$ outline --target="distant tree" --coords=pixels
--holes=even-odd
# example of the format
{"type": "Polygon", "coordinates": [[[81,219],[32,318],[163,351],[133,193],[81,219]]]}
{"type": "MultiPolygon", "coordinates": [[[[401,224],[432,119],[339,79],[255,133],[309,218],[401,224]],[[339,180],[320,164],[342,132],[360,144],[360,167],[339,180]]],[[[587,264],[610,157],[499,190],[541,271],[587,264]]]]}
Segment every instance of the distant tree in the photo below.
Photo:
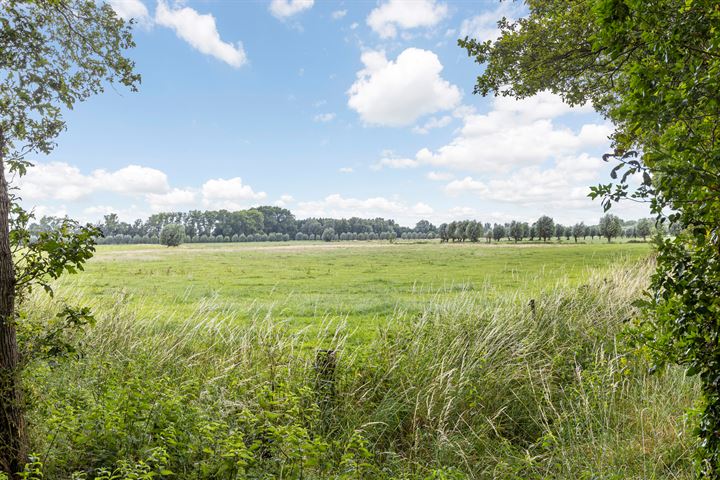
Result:
{"type": "Polygon", "coordinates": [[[524,233],[524,227],[522,223],[515,221],[510,222],[509,232],[510,236],[514,239],[516,243],[523,239],[524,233]]]}
{"type": "Polygon", "coordinates": [[[506,232],[504,225],[500,224],[495,224],[493,227],[492,233],[493,239],[497,242],[499,241],[505,236],[506,232]]]}
{"type": "Polygon", "coordinates": [[[638,221],[636,227],[636,234],[644,239],[651,234],[652,226],[650,219],[643,218],[638,221]]]}
{"type": "Polygon", "coordinates": [[[323,241],[328,242],[334,241],[333,240],[335,236],[335,230],[330,227],[325,229],[324,230],[321,237],[323,241]]]}
{"type": "Polygon", "coordinates": [[[600,234],[608,240],[608,243],[610,243],[612,238],[618,237],[622,232],[622,222],[620,218],[612,214],[605,214],[601,219],[599,225],[599,230],[600,234]]]}
{"type": "Polygon", "coordinates": [[[170,247],[174,247],[178,246],[183,242],[184,236],[184,229],[181,225],[177,224],[169,224],[164,226],[161,232],[160,237],[160,244],[170,247]]]}
{"type": "Polygon", "coordinates": [[[586,228],[585,224],[582,222],[578,223],[576,223],[572,228],[572,235],[574,238],[576,244],[577,242],[579,237],[583,237],[585,236],[586,228]]]}
{"type": "Polygon", "coordinates": [[[546,241],[551,238],[553,234],[555,229],[554,222],[552,218],[548,216],[541,216],[537,221],[535,225],[536,229],[537,236],[544,241],[546,241]]]}
{"type": "Polygon", "coordinates": [[[438,227],[438,232],[441,242],[447,242],[449,238],[448,233],[448,225],[447,223],[443,223],[438,227]]]}
{"type": "Polygon", "coordinates": [[[560,241],[562,237],[564,234],[565,228],[564,226],[560,224],[556,224],[555,227],[555,235],[557,240],[560,241]]]}
{"type": "Polygon", "coordinates": [[[418,233],[427,233],[434,230],[435,229],[433,225],[427,220],[421,220],[416,223],[414,230],[418,233]]]}

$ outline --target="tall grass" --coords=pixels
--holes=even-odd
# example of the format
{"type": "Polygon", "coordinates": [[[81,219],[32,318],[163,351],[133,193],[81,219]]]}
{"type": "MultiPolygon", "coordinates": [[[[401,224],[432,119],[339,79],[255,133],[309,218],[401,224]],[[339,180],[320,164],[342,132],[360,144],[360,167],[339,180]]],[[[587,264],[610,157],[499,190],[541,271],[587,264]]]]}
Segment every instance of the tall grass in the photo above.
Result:
{"type": "MultiPolygon", "coordinates": [[[[645,359],[626,345],[620,331],[635,313],[631,304],[643,287],[653,265],[625,264],[596,275],[578,289],[561,285],[537,298],[533,312],[518,295],[488,300],[480,292],[466,291],[451,300],[436,298],[418,315],[396,310],[363,346],[346,342],[349,332],[342,319],[321,318],[322,328],[299,330],[281,314],[256,315],[250,323],[234,321],[209,301],[185,319],[168,321],[163,311],[154,318],[142,318],[120,297],[114,308],[98,312],[98,324],[80,337],[83,355],[76,359],[32,362],[25,373],[30,395],[33,448],[48,478],[96,478],[113,471],[122,478],[690,478],[693,441],[683,416],[698,395],[696,385],[675,368],[650,376],[645,359]],[[337,368],[332,389],[320,387],[315,361],[316,348],[337,351],[337,368]]],[[[40,297],[33,299],[31,323],[42,324],[58,306],[40,297]]]]}

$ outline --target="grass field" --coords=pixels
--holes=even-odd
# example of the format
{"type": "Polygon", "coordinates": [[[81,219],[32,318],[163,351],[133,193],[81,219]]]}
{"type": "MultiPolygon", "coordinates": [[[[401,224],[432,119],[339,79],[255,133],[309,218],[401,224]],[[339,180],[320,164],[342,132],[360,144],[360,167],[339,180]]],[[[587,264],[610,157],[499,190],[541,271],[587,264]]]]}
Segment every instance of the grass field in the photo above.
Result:
{"type": "Polygon", "coordinates": [[[173,478],[401,479],[691,478],[694,442],[684,415],[697,399],[697,387],[679,368],[666,369],[662,375],[649,375],[648,358],[628,345],[623,329],[638,312],[633,306],[653,268],[648,244],[511,245],[355,242],[331,243],[188,245],[173,249],[149,246],[102,247],[83,273],[67,278],[57,290],[59,302],[37,292],[32,298],[20,334],[29,359],[33,348],[42,352],[64,298],[95,307],[97,325],[69,339],[83,354],[45,362],[41,356],[26,368],[25,380],[32,403],[30,418],[32,445],[48,478],[112,478],[173,478]],[[331,348],[337,361],[331,377],[322,373],[314,350],[331,348]],[[535,313],[526,306],[529,297],[537,299],[535,313]]]}
{"type": "Polygon", "coordinates": [[[165,320],[186,318],[200,308],[210,309],[218,316],[230,315],[246,319],[272,312],[273,316],[288,320],[297,327],[312,326],[329,317],[346,319],[349,326],[365,331],[396,311],[414,314],[421,312],[429,301],[449,300],[464,292],[473,291],[488,299],[516,294],[524,301],[557,284],[576,285],[586,280],[590,272],[624,259],[635,260],[649,254],[648,244],[569,244],[559,245],[467,244],[356,242],[327,244],[302,242],[282,244],[199,244],[170,248],[149,245],[135,246],[101,246],[83,274],[65,278],[73,288],[102,305],[123,301],[132,304],[141,316],[165,320]]]}
{"type": "Polygon", "coordinates": [[[634,305],[653,268],[648,244],[510,245],[358,242],[356,243],[186,245],[173,249],[146,245],[102,247],[83,273],[64,279],[54,300],[38,292],[32,296],[20,334],[28,359],[48,348],[46,332],[54,330],[63,299],[94,307],[98,324],[68,339],[82,354],[31,361],[24,373],[29,396],[32,447],[48,478],[190,478],[207,480],[257,478],[316,479],[463,479],[692,478],[691,455],[695,445],[684,414],[697,399],[697,387],[679,368],[667,368],[662,375],[649,375],[648,358],[628,344],[624,329],[637,312],[634,305]],[[331,375],[322,364],[323,352],[315,349],[332,349],[331,375]],[[536,311],[527,308],[528,298],[536,298],[536,311]]]}

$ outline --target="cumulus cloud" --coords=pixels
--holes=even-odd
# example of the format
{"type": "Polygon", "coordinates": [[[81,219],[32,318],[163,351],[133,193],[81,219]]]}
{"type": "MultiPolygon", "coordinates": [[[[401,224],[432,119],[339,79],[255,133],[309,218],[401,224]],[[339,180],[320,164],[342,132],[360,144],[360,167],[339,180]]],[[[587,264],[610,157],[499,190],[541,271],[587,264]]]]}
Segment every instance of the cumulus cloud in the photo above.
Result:
{"type": "Polygon", "coordinates": [[[389,0],[372,10],[366,20],[369,27],[382,38],[392,38],[396,37],[399,29],[405,30],[423,27],[431,27],[436,25],[448,15],[448,8],[446,4],[437,2],[433,0],[418,0],[411,2],[404,0],[389,0]]]}
{"type": "Polygon", "coordinates": [[[349,89],[348,106],[358,112],[365,123],[373,125],[396,126],[410,125],[422,116],[440,111],[453,109],[460,101],[461,94],[459,89],[440,76],[443,68],[436,54],[430,51],[416,48],[407,48],[393,61],[387,59],[383,51],[368,51],[362,54],[361,58],[364,68],[358,72],[356,81],[349,89]]]}
{"type": "Polygon", "coordinates": [[[285,19],[295,15],[303,11],[311,8],[314,4],[314,0],[272,0],[269,7],[271,13],[276,17],[280,19],[285,19]]]}
{"type": "Polygon", "coordinates": [[[147,195],[146,198],[151,210],[155,212],[172,211],[187,209],[196,204],[197,194],[191,189],[174,188],[167,192],[159,194],[152,193],[147,195]]]}
{"type": "Polygon", "coordinates": [[[427,148],[421,149],[415,156],[420,163],[460,170],[489,173],[509,172],[518,167],[541,164],[555,158],[578,154],[588,149],[600,147],[610,144],[607,138],[613,130],[608,124],[584,124],[579,131],[556,125],[552,119],[573,112],[584,112],[586,108],[572,109],[563,103],[560,98],[549,93],[543,93],[538,96],[518,101],[502,97],[495,98],[492,111],[485,114],[470,114],[464,117],[464,124],[458,135],[447,144],[433,151],[427,148]]]}
{"type": "Polygon", "coordinates": [[[316,122],[325,123],[332,121],[335,118],[336,114],[334,113],[321,113],[323,114],[318,114],[314,116],[313,120],[316,122]]]}
{"type": "Polygon", "coordinates": [[[96,170],[88,175],[84,174],[76,167],[63,162],[51,162],[46,164],[39,164],[28,170],[27,175],[17,180],[21,195],[25,201],[53,200],[68,201],[77,201],[95,192],[102,191],[124,194],[137,195],[168,192],[169,188],[167,177],[165,173],[156,169],[134,165],[130,165],[115,171],[96,170]]]}
{"type": "Polygon", "coordinates": [[[212,209],[222,209],[235,210],[245,208],[254,203],[267,197],[266,192],[256,192],[248,185],[244,184],[240,177],[225,179],[220,178],[208,180],[201,186],[202,203],[204,207],[212,209]]]}
{"type": "Polygon", "coordinates": [[[584,154],[574,157],[565,157],[558,160],[549,168],[542,168],[538,166],[524,167],[507,176],[486,181],[477,180],[470,176],[448,183],[444,189],[451,195],[457,195],[468,192],[473,193],[484,199],[523,205],[533,205],[540,204],[556,207],[581,207],[590,205],[587,195],[589,191],[588,185],[599,175],[605,165],[601,159],[584,154]]]}
{"type": "Polygon", "coordinates": [[[180,38],[184,40],[201,53],[215,57],[233,67],[238,68],[247,62],[246,54],[241,43],[232,44],[222,40],[217,29],[215,18],[210,14],[201,14],[189,7],[169,7],[165,0],[158,0],[155,16],[156,24],[173,29],[180,38]]]}
{"type": "Polygon", "coordinates": [[[140,0],[108,0],[108,2],[118,16],[124,20],[127,21],[131,19],[135,19],[142,23],[149,21],[150,19],[148,10],[144,3],[140,0]]]}
{"type": "Polygon", "coordinates": [[[427,204],[420,202],[410,205],[400,200],[390,199],[383,197],[373,197],[364,199],[345,197],[339,194],[332,194],[321,200],[313,201],[298,202],[296,214],[299,218],[312,217],[322,217],[347,218],[355,216],[366,218],[382,217],[389,218],[394,218],[404,223],[416,221],[423,216],[432,214],[434,210],[427,204]]]}

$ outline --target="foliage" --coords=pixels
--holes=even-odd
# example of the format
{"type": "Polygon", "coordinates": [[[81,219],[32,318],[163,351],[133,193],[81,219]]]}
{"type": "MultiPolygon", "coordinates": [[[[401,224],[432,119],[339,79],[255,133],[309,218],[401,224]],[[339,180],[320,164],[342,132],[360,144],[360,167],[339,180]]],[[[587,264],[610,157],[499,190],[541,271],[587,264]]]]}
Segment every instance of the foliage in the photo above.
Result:
{"type": "Polygon", "coordinates": [[[161,244],[170,247],[176,247],[180,245],[183,241],[184,237],[184,229],[182,225],[176,224],[169,224],[164,226],[160,234],[159,240],[161,244]]]}
{"type": "MultiPolygon", "coordinates": [[[[103,91],[105,85],[116,82],[135,90],[141,78],[134,71],[134,63],[123,55],[133,44],[130,27],[117,17],[108,3],[97,4],[94,0],[6,0],[0,4],[0,307],[0,405],[0,469],[13,475],[27,458],[26,434],[21,387],[17,380],[22,366],[16,331],[24,313],[18,309],[35,284],[41,286],[49,293],[53,292],[49,282],[64,273],[77,271],[93,253],[96,230],[90,226],[82,227],[70,221],[61,222],[36,235],[29,230],[28,223],[32,217],[20,207],[6,180],[6,175],[23,176],[31,165],[27,155],[47,154],[54,148],[56,139],[65,127],[63,113],[77,103],[103,91]]],[[[75,327],[87,323],[90,314],[84,309],[74,310],[66,306],[63,325],[75,327]]],[[[49,354],[57,353],[52,345],[60,336],[49,331],[43,342],[49,354]]],[[[29,471],[25,478],[35,478],[35,471],[29,471]]],[[[57,346],[62,350],[68,349],[61,341],[57,346]]]]}
{"type": "Polygon", "coordinates": [[[332,228],[327,228],[323,231],[321,239],[326,242],[330,242],[334,240],[336,235],[334,229],[332,228]]]}
{"type": "MultiPolygon", "coordinates": [[[[34,362],[25,373],[33,395],[32,449],[40,453],[45,478],[183,478],[206,479],[265,478],[407,479],[514,478],[690,478],[692,469],[686,452],[693,446],[679,413],[696,399],[697,388],[677,369],[668,369],[662,380],[648,375],[646,358],[621,353],[623,319],[635,313],[631,303],[644,284],[652,264],[612,264],[590,276],[581,273],[577,284],[546,285],[538,295],[534,316],[511,288],[504,294],[467,290],[454,296],[419,302],[420,311],[391,310],[369,329],[374,334],[359,344],[350,344],[343,316],[327,318],[320,329],[310,330],[282,310],[250,314],[213,299],[180,318],[158,317],[156,312],[138,316],[138,308],[122,297],[99,313],[97,326],[83,336],[87,354],[72,362],[34,362]],[[328,401],[316,386],[315,348],[338,351],[335,393],[328,401]],[[216,314],[221,308],[230,310],[224,320],[216,314]]],[[[54,315],[58,308],[50,298],[32,295],[34,316],[54,315]]],[[[177,310],[185,300],[176,295],[163,311],[177,310]]],[[[537,247],[537,251],[562,251],[561,256],[581,247],[570,246],[556,249],[537,247]]],[[[463,259],[476,248],[433,246],[437,250],[464,250],[463,259]]],[[[397,255],[398,247],[388,247],[387,261],[397,255]]],[[[503,266],[519,252],[513,248],[513,255],[497,259],[503,266]]],[[[181,255],[178,251],[159,250],[166,255],[181,255]]],[[[504,247],[487,249],[500,256],[504,247]]],[[[206,261],[193,256],[198,266],[206,261]]]]}
{"type": "Polygon", "coordinates": [[[612,238],[618,237],[622,232],[622,223],[620,219],[616,216],[612,214],[606,214],[600,219],[599,228],[599,233],[604,237],[610,242],[612,238]]]}
{"type": "Polygon", "coordinates": [[[613,153],[604,158],[618,162],[611,175],[618,183],[595,186],[591,196],[602,199],[606,210],[617,200],[648,201],[659,223],[676,224],[681,232],[675,238],[658,240],[658,265],[645,306],[646,317],[639,327],[639,335],[659,366],[667,362],[678,362],[702,380],[705,402],[700,408],[698,432],[702,440],[698,466],[701,474],[715,479],[720,473],[720,341],[720,328],[717,319],[720,303],[720,144],[717,134],[720,121],[720,14],[716,0],[597,0],[582,2],[528,0],[529,15],[515,22],[501,21],[502,36],[494,43],[466,39],[459,42],[477,62],[485,66],[474,91],[486,95],[492,92],[523,98],[545,90],[553,91],[573,106],[588,103],[614,123],[613,153]],[[642,184],[631,192],[628,181],[637,176],[642,184]]]}
{"type": "Polygon", "coordinates": [[[553,219],[549,217],[544,215],[539,218],[535,224],[536,232],[537,236],[544,241],[546,241],[552,237],[554,230],[554,223],[553,219]]]}

